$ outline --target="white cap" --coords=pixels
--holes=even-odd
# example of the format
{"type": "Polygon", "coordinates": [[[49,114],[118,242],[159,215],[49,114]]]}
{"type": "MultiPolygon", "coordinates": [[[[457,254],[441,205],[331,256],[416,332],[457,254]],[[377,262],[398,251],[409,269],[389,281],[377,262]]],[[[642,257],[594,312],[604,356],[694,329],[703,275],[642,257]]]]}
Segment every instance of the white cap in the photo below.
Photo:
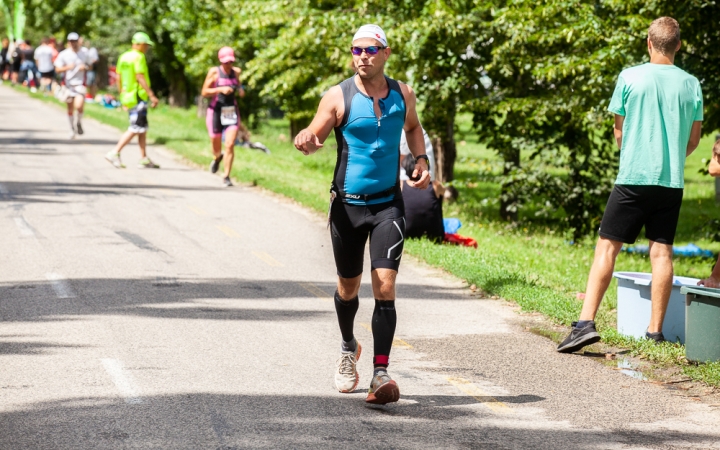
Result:
{"type": "Polygon", "coordinates": [[[67,36],[67,40],[70,41],[75,41],[79,40],[79,34],[75,32],[70,32],[67,36]]]}
{"type": "Polygon", "coordinates": [[[385,33],[380,26],[372,24],[367,24],[360,27],[353,37],[353,42],[359,39],[366,38],[370,38],[375,39],[380,42],[383,46],[388,47],[387,39],[385,33]]]}

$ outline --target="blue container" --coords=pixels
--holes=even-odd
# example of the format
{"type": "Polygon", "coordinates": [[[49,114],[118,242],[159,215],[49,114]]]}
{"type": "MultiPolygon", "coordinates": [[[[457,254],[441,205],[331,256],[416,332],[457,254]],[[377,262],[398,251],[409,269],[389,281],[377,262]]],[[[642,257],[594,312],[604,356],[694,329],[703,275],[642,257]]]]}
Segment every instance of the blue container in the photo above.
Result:
{"type": "MultiPolygon", "coordinates": [[[[637,338],[643,338],[649,325],[651,313],[651,274],[632,272],[614,272],[614,276],[618,279],[617,306],[617,329],[621,334],[637,338]]],[[[673,282],[673,286],[662,330],[665,339],[672,342],[685,342],[685,295],[680,292],[681,286],[696,286],[699,279],[675,276],[673,282]]]]}

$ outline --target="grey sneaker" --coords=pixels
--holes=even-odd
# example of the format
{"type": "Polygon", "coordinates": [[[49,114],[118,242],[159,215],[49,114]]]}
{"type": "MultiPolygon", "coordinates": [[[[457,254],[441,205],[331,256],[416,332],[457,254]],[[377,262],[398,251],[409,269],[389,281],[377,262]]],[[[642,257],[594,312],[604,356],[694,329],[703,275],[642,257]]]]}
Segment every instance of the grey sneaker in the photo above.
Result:
{"type": "Polygon", "coordinates": [[[220,163],[222,160],[224,156],[222,152],[217,158],[213,159],[213,160],[210,165],[210,170],[213,174],[217,172],[219,168],[220,163]]]}
{"type": "Polygon", "coordinates": [[[116,153],[112,151],[105,155],[105,159],[111,163],[114,167],[119,168],[125,168],[125,165],[121,162],[120,155],[119,153],[116,153]]]}
{"type": "Polygon", "coordinates": [[[400,392],[396,382],[392,380],[385,369],[376,370],[371,383],[366,400],[367,403],[384,405],[385,404],[398,401],[400,397],[400,392]]]}
{"type": "Polygon", "coordinates": [[[577,322],[573,322],[571,332],[561,344],[557,347],[557,351],[561,353],[572,353],[577,351],[584,347],[595,343],[601,340],[600,336],[596,330],[594,321],[590,321],[584,328],[576,328],[577,322]]]}
{"type": "Polygon", "coordinates": [[[148,158],[147,157],[139,161],[138,166],[140,168],[154,169],[158,169],[161,167],[160,166],[154,163],[148,158]]]}
{"type": "Polygon", "coordinates": [[[663,333],[661,331],[652,333],[648,331],[646,331],[645,338],[653,341],[656,343],[666,342],[666,338],[665,340],[663,333]]]}
{"type": "Polygon", "coordinates": [[[77,128],[77,134],[79,135],[83,135],[84,133],[84,131],[82,127],[81,122],[78,121],[76,126],[77,128]]]}
{"type": "Polygon", "coordinates": [[[229,177],[226,177],[223,179],[223,183],[225,187],[229,187],[233,186],[233,184],[229,177]]]}
{"type": "Polygon", "coordinates": [[[346,393],[354,392],[359,382],[359,375],[357,371],[356,366],[362,351],[360,344],[356,342],[356,348],[355,352],[341,352],[341,355],[337,361],[337,370],[335,374],[335,385],[339,392],[346,393]]]}

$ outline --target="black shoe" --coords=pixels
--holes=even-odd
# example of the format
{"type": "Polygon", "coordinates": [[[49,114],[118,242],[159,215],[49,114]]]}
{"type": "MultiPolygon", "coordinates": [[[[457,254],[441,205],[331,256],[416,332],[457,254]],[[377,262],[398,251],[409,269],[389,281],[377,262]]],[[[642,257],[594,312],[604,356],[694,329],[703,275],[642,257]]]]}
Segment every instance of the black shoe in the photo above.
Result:
{"type": "Polygon", "coordinates": [[[219,168],[219,165],[223,158],[223,154],[221,153],[218,157],[211,162],[210,166],[210,170],[213,174],[217,172],[219,168]]]}
{"type": "Polygon", "coordinates": [[[572,353],[577,351],[584,347],[595,343],[601,340],[600,336],[596,330],[594,321],[590,321],[584,328],[576,328],[577,322],[572,323],[572,329],[570,335],[557,347],[557,351],[563,353],[572,353]]]}
{"type": "Polygon", "coordinates": [[[77,127],[77,134],[79,135],[83,135],[84,133],[84,131],[80,122],[78,120],[77,124],[76,129],[77,127]]]}
{"type": "Polygon", "coordinates": [[[224,186],[228,187],[233,186],[233,184],[230,179],[229,177],[225,177],[223,181],[224,186]]]}
{"type": "Polygon", "coordinates": [[[665,342],[666,341],[662,332],[656,332],[652,333],[648,331],[646,331],[645,338],[648,339],[655,341],[657,343],[665,342]]]}

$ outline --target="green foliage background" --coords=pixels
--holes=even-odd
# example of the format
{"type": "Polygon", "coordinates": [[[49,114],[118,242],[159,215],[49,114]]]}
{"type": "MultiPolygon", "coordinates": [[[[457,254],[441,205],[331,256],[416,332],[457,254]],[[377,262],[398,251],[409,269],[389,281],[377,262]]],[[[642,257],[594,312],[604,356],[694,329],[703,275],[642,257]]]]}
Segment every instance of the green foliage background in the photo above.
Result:
{"type": "Polygon", "coordinates": [[[550,0],[542,2],[527,0],[252,0],[25,0],[29,32],[36,36],[50,32],[60,39],[72,30],[88,37],[111,61],[127,48],[133,32],[147,31],[156,43],[149,57],[154,85],[172,106],[191,106],[207,69],[217,64],[216,53],[221,46],[231,45],[237,52],[248,94],[243,101],[243,116],[254,126],[271,111],[285,113],[294,131],[307,124],[326,89],[352,74],[348,49],[353,32],[363,23],[377,23],[385,29],[393,51],[387,74],[413,86],[421,103],[423,124],[441,156],[442,180],[452,183],[457,152],[458,114],[471,114],[477,139],[504,159],[498,198],[499,217],[512,222],[557,227],[576,240],[595,229],[617,170],[618,152],[612,139],[612,116],[605,111],[617,76],[623,68],[647,61],[646,30],[653,18],[670,14],[681,23],[683,47],[675,63],[701,79],[706,98],[705,131],[720,128],[718,30],[715,21],[720,11],[716,1],[686,0],[600,0],[590,1],[550,0]]]}

